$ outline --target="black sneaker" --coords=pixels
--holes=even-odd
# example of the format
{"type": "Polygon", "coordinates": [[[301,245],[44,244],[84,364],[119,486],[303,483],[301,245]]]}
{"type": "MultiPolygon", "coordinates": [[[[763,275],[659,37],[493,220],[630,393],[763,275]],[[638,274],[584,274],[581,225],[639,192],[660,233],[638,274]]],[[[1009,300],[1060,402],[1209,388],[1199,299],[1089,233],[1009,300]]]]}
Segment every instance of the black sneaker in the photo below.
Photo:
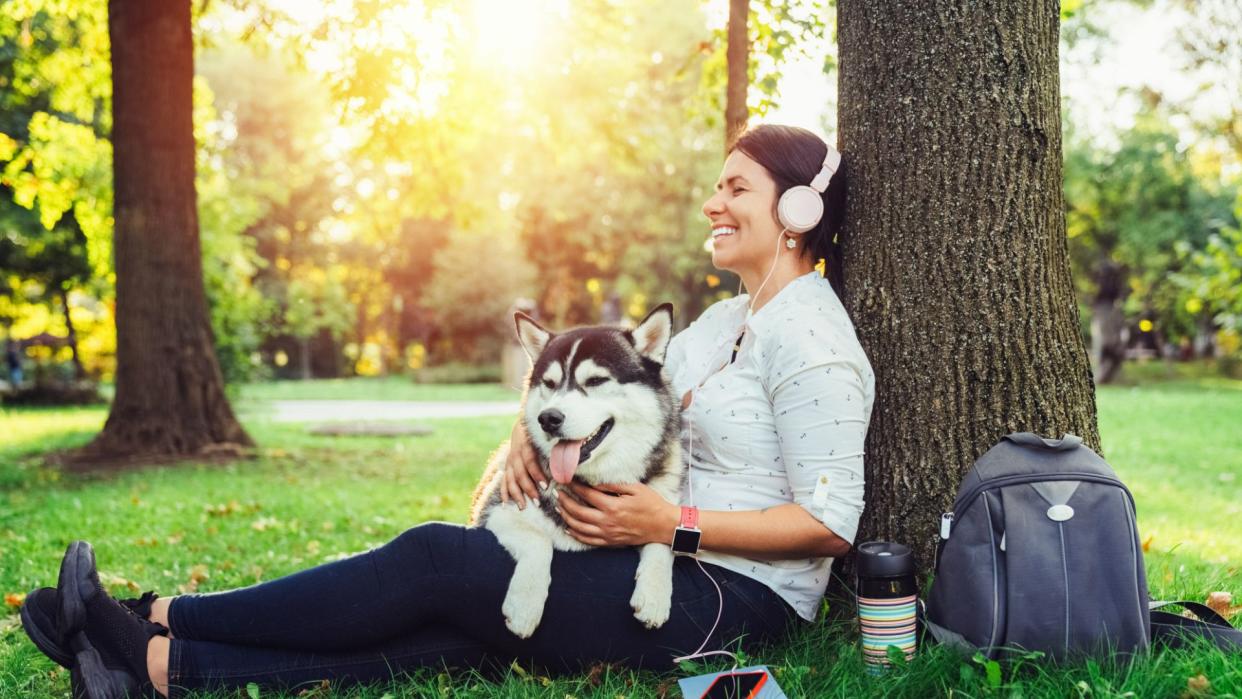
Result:
{"type": "Polygon", "coordinates": [[[167,628],[142,618],[110,597],[98,579],[93,550],[87,542],[75,541],[70,545],[62,562],[57,592],[57,632],[62,640],[61,647],[72,653],[71,682],[75,699],[120,699],[124,697],[151,696],[153,691],[147,671],[146,652],[151,636],[168,634],[167,628]]]}
{"type": "MultiPolygon", "coordinates": [[[[21,621],[23,629],[37,648],[56,663],[66,668],[73,668],[73,656],[57,627],[56,622],[59,606],[59,601],[56,589],[47,587],[34,590],[26,598],[20,610],[21,621]]],[[[144,621],[150,615],[152,602],[159,597],[154,591],[148,591],[138,598],[121,600],[118,602],[144,621]]]]}

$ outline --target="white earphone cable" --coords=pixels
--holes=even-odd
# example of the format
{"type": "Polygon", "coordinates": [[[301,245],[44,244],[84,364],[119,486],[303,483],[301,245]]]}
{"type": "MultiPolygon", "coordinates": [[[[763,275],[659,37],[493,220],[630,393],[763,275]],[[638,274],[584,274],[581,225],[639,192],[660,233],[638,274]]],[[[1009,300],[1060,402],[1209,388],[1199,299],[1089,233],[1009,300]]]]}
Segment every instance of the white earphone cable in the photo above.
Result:
{"type": "MultiPolygon", "coordinates": [[[[733,670],[738,667],[739,660],[735,654],[725,650],[703,651],[716,630],[723,615],[723,592],[715,579],[706,569],[696,555],[695,562],[712,583],[718,594],[719,603],[716,618],[699,648],[690,654],[673,658],[675,664],[687,660],[715,655],[724,655],[733,659],[733,670]]],[[[693,413],[688,411],[687,478],[687,489],[690,506],[694,507],[694,494],[692,482],[693,462],[694,457],[693,450],[693,413]]],[[[770,279],[779,260],[780,254],[780,243],[788,229],[783,229],[777,238],[776,252],[769,270],[758,290],[751,296],[747,309],[747,321],[752,316],[754,304],[759,293],[770,279]]],[[[721,366],[708,374],[698,384],[690,389],[691,400],[689,405],[693,405],[695,392],[707,379],[725,367],[721,366]]],[[[738,342],[731,339],[730,342],[738,342]]]]}

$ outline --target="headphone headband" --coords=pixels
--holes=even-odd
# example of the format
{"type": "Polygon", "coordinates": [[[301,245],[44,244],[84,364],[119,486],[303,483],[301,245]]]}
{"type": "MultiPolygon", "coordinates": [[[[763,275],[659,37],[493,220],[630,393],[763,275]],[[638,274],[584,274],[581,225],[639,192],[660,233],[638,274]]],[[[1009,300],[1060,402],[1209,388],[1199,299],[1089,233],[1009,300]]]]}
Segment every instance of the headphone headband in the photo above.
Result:
{"type": "Polygon", "coordinates": [[[823,193],[832,177],[839,168],[841,161],[841,154],[829,144],[827,148],[826,156],[819,172],[810,183],[810,187],[814,189],[819,193],[823,193]]]}

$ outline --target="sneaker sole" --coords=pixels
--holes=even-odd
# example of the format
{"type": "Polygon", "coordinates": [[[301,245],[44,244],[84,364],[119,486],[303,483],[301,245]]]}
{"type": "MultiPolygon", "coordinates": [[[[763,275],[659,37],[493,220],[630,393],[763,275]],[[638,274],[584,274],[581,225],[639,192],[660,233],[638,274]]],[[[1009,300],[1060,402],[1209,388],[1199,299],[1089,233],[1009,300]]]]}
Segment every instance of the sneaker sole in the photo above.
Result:
{"type": "Polygon", "coordinates": [[[89,642],[84,632],[79,631],[71,642],[75,650],[74,665],[71,670],[71,691],[73,699],[125,699],[142,697],[143,695],[132,675],[123,670],[110,670],[104,664],[98,652],[89,642]]]}
{"type": "Polygon", "coordinates": [[[58,611],[57,626],[62,638],[70,640],[85,627],[86,621],[85,602],[94,591],[91,577],[95,570],[95,558],[91,545],[84,541],[74,541],[68,547],[60,568],[57,587],[60,603],[58,611]]]}
{"type": "Polygon", "coordinates": [[[34,645],[45,655],[63,667],[72,668],[73,658],[71,654],[61,646],[55,638],[56,620],[30,605],[23,605],[20,610],[21,621],[23,629],[34,645]]]}

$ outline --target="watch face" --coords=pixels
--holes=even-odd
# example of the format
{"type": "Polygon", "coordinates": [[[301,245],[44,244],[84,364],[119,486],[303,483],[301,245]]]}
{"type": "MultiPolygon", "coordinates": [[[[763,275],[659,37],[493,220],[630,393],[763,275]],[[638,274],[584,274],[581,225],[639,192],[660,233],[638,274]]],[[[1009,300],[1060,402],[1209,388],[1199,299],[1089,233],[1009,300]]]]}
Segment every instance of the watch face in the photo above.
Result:
{"type": "Polygon", "coordinates": [[[675,531],[672,544],[672,550],[677,553],[690,554],[694,554],[698,552],[701,535],[701,531],[679,527],[675,531]]]}

